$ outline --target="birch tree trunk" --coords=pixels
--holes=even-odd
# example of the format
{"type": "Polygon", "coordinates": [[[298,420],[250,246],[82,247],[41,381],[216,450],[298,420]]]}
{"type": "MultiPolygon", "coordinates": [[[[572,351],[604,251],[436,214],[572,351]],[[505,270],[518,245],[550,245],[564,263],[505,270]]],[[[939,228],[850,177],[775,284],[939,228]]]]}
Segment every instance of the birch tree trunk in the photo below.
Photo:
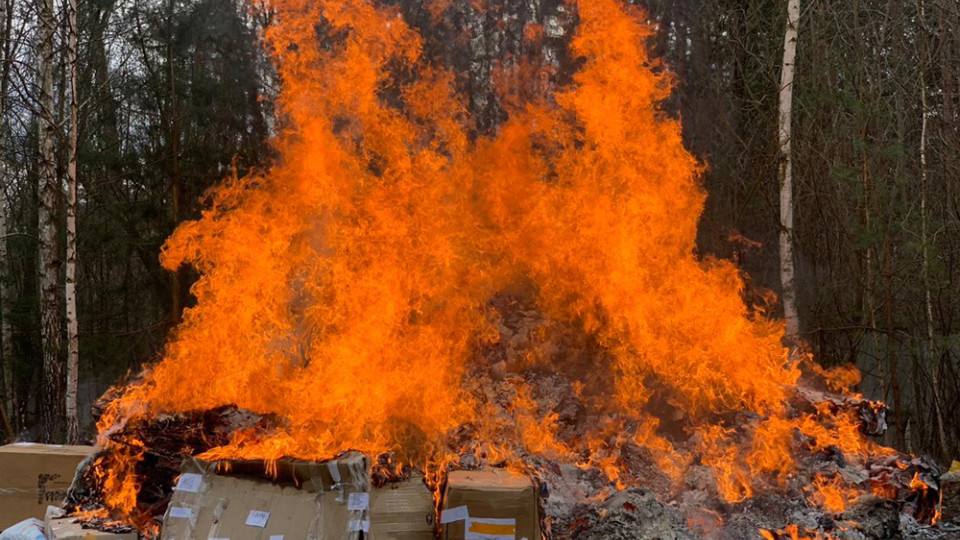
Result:
{"type": "Polygon", "coordinates": [[[791,129],[794,70],[797,42],[797,33],[800,15],[800,0],[788,0],[786,26],[779,97],[779,128],[780,168],[779,172],[780,194],[780,217],[779,246],[782,298],[786,327],[785,342],[795,346],[799,336],[799,318],[796,303],[795,267],[793,249],[794,209],[792,193],[792,174],[791,129]]]}
{"type": "Polygon", "coordinates": [[[77,0],[67,0],[68,38],[67,61],[69,73],[70,94],[69,113],[69,148],[67,177],[66,240],[66,276],[65,281],[67,342],[67,363],[65,403],[68,443],[75,444],[79,441],[78,393],[79,343],[76,298],[76,231],[77,174],[78,117],[77,74],[77,0]]]}
{"type": "Polygon", "coordinates": [[[64,392],[64,366],[61,357],[61,330],[58,279],[60,263],[57,247],[57,208],[59,195],[61,191],[57,177],[54,144],[56,129],[53,76],[56,25],[54,19],[54,0],[39,0],[39,33],[38,68],[40,97],[39,104],[38,140],[39,144],[38,169],[39,192],[38,223],[40,277],[39,282],[44,388],[43,399],[43,439],[53,441],[62,435],[64,392]]]}

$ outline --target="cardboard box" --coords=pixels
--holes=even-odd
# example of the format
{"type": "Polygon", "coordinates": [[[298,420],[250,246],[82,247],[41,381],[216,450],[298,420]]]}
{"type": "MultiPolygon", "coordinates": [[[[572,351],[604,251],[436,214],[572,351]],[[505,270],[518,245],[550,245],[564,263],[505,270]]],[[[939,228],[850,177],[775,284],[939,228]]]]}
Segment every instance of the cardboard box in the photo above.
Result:
{"type": "Polygon", "coordinates": [[[478,471],[454,471],[448,474],[441,516],[443,540],[540,540],[539,508],[536,489],[530,478],[501,469],[478,471]]]}
{"type": "Polygon", "coordinates": [[[82,460],[94,453],[95,448],[90,446],[45,445],[30,443],[17,443],[0,447],[0,531],[27,518],[43,519],[48,505],[57,505],[61,504],[74,477],[77,467],[82,460]]]}
{"type": "Polygon", "coordinates": [[[374,488],[371,492],[370,523],[370,540],[435,540],[435,519],[436,511],[432,492],[427,488],[422,475],[415,475],[408,480],[402,482],[390,483],[380,488],[374,488]]]}
{"type": "MultiPolygon", "coordinates": [[[[206,540],[210,539],[251,540],[359,540],[361,532],[369,532],[369,491],[355,491],[348,484],[356,479],[331,484],[332,491],[320,491],[279,485],[263,479],[257,479],[246,476],[227,476],[216,473],[216,465],[196,460],[186,460],[171,501],[164,516],[161,536],[162,540],[206,540]]],[[[359,466],[360,461],[351,460],[350,470],[359,466]]]]}
{"type": "MultiPolygon", "coordinates": [[[[369,458],[360,452],[349,451],[332,460],[320,462],[283,458],[271,464],[271,475],[278,483],[294,485],[312,492],[319,492],[342,488],[358,491],[369,491],[369,479],[370,463],[369,458]]],[[[247,477],[258,479],[263,477],[265,466],[264,460],[235,460],[223,463],[231,476],[247,477]]]]}
{"type": "Polygon", "coordinates": [[[68,517],[64,518],[48,518],[45,522],[45,532],[48,540],[137,540],[138,536],[136,532],[122,533],[115,533],[100,531],[93,529],[84,529],[82,525],[74,522],[76,518],[68,517]]]}

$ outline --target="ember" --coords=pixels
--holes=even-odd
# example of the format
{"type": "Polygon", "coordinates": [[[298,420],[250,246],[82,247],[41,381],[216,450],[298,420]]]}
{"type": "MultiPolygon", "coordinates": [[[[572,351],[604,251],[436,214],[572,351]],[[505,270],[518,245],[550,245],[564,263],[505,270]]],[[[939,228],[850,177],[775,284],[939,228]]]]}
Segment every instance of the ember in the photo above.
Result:
{"type": "Polygon", "coordinates": [[[921,527],[938,519],[938,473],[933,464],[882,448],[867,438],[885,431],[885,407],[844,391],[858,381],[849,370],[826,372],[781,345],[783,325],[743,302],[743,281],[732,263],[697,258],[693,240],[705,197],[697,179],[701,167],[682,146],[679,123],[659,111],[671,81],[644,47],[649,31],[640,11],[610,0],[577,0],[579,20],[569,53],[583,62],[570,85],[517,106],[495,136],[475,136],[465,128],[452,74],[423,57],[420,37],[392,9],[359,0],[269,0],[276,19],[265,35],[284,86],[279,103],[286,125],[275,141],[280,163],[262,175],[230,179],[210,195],[211,207],[201,220],[182,225],[164,247],[163,263],[170,270],[189,263],[203,274],[192,290],[198,300],[168,343],[163,360],[137,380],[105,397],[99,421],[101,453],[86,470],[68,502],[93,517],[125,520],[154,535],[185,457],[240,466],[254,462],[278,482],[297,482],[276,465],[281,459],[326,460],[353,449],[372,457],[374,484],[383,485],[422,470],[438,497],[447,471],[504,468],[535,478],[543,511],[540,528],[553,538],[692,538],[698,535],[729,537],[818,538],[898,535],[901,517],[921,527]]]}

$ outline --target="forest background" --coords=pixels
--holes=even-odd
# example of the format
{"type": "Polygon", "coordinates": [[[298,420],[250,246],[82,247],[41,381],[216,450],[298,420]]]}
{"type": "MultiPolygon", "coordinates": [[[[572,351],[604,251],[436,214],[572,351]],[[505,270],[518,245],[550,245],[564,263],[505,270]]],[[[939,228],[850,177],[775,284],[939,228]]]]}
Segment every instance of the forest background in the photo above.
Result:
{"type": "MultiPolygon", "coordinates": [[[[160,247],[179,222],[200,216],[206,190],[225,177],[269,166],[273,156],[267,140],[278,126],[271,107],[279,85],[259,37],[271,14],[246,0],[0,0],[0,384],[4,437],[53,440],[80,439],[92,433],[91,404],[107,387],[160,356],[166,336],[190,304],[191,269],[170,273],[159,265],[160,247]],[[76,386],[75,412],[64,405],[76,386]]],[[[946,460],[960,453],[960,301],[960,3],[954,0],[815,0],[801,5],[790,117],[794,223],[791,233],[800,337],[823,366],[855,364],[864,374],[859,390],[890,405],[887,444],[946,460]]],[[[781,150],[778,140],[778,108],[788,3],[765,0],[647,0],[640,3],[653,27],[649,45],[676,79],[664,113],[682,118],[685,144],[704,164],[703,183],[708,196],[696,246],[701,256],[733,259],[746,275],[748,300],[781,317],[781,263],[779,254],[781,150]]],[[[426,53],[454,69],[478,138],[495,131],[507,113],[498,85],[536,58],[552,85],[568,81],[577,61],[553,54],[576,26],[576,13],[559,0],[479,0],[472,2],[389,0],[426,38],[426,53]]]]}

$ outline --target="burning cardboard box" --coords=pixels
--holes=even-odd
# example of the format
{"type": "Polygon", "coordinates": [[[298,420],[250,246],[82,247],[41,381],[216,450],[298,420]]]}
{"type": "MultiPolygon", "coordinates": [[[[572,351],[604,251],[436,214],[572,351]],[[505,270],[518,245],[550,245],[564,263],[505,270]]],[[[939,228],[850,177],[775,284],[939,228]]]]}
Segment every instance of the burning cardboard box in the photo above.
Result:
{"type": "Polygon", "coordinates": [[[448,474],[441,519],[443,527],[443,540],[539,540],[540,528],[537,492],[530,478],[504,470],[484,470],[480,471],[455,471],[448,474]]]}
{"type": "Polygon", "coordinates": [[[17,443],[0,447],[0,531],[27,518],[43,519],[48,505],[58,505],[63,501],[74,477],[78,465],[95,451],[93,446],[82,446],[48,445],[29,443],[17,443]]]}
{"type": "Polygon", "coordinates": [[[360,453],[350,452],[337,459],[322,463],[296,460],[282,460],[271,465],[271,482],[263,478],[264,462],[255,460],[230,462],[221,467],[223,474],[218,474],[218,464],[192,459],[185,460],[172,498],[163,519],[162,540],[198,540],[219,539],[242,540],[354,539],[391,540],[434,540],[435,507],[432,495],[421,476],[371,489],[369,475],[370,461],[360,453]]]}
{"type": "Polygon", "coordinates": [[[205,540],[210,539],[257,540],[358,539],[370,529],[369,512],[370,498],[368,476],[369,462],[363,455],[351,453],[340,459],[318,464],[290,463],[277,464],[278,471],[299,479],[300,485],[280,485],[261,478],[252,478],[246,474],[247,464],[230,464],[229,476],[217,473],[217,464],[191,459],[184,462],[174,493],[163,519],[162,540],[205,540]]]}

